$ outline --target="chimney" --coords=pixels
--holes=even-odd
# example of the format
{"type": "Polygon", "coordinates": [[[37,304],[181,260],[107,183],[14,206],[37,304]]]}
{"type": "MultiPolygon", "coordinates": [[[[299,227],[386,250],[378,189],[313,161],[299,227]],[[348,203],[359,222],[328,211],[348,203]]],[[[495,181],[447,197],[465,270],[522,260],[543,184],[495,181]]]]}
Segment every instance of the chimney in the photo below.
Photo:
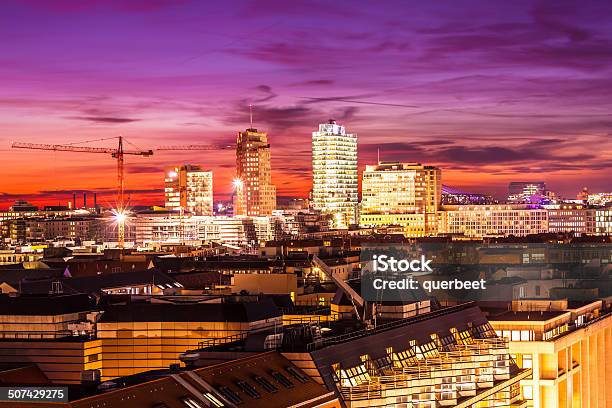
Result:
{"type": "Polygon", "coordinates": [[[94,209],[97,208],[97,193],[94,192],[93,195],[93,205],[94,209]]]}
{"type": "Polygon", "coordinates": [[[83,192],[83,206],[86,210],[87,208],[87,193],[85,192],[83,192]]]}
{"type": "Polygon", "coordinates": [[[73,194],[73,208],[76,209],[77,209],[76,193],[75,191],[73,194]]]}

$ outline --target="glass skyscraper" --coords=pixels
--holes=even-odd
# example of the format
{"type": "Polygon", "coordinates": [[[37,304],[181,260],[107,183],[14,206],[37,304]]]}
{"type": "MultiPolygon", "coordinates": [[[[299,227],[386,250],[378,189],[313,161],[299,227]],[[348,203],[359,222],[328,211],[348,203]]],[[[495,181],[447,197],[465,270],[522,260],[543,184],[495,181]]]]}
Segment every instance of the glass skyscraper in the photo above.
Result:
{"type": "Polygon", "coordinates": [[[326,123],[320,124],[318,131],[312,133],[312,158],[313,176],[312,207],[326,213],[334,214],[335,227],[345,227],[357,221],[355,215],[358,199],[357,138],[356,134],[346,133],[345,127],[337,124],[333,119],[326,123]]]}

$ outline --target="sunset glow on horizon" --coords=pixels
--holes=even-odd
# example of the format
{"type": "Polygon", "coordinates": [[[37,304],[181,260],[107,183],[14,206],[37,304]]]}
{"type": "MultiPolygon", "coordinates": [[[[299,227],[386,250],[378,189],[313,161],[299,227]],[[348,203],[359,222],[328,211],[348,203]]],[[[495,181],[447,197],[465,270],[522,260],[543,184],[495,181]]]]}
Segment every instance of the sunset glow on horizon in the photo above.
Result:
{"type": "MultiPolygon", "coordinates": [[[[84,2],[75,0],[3,2],[0,18],[0,36],[3,40],[0,62],[0,149],[5,169],[0,186],[0,209],[21,198],[37,205],[67,203],[75,192],[97,192],[99,205],[112,204],[116,193],[116,162],[110,155],[10,149],[11,141],[64,144],[123,135],[130,144],[125,149],[154,149],[160,145],[234,144],[237,132],[249,127],[249,107],[252,103],[254,127],[268,133],[272,158],[272,177],[279,196],[306,197],[311,187],[311,133],[331,117],[358,135],[360,168],[380,160],[414,162],[441,167],[443,183],[467,191],[504,197],[509,181],[543,180],[551,190],[570,198],[585,186],[591,191],[612,191],[612,41],[611,2],[558,3],[470,1],[458,9],[455,2],[416,3],[397,2],[322,2],[315,8],[311,2],[255,1],[208,2],[163,0],[84,2]]],[[[158,151],[151,157],[126,156],[126,192],[131,204],[163,204],[163,167],[191,163],[213,170],[215,199],[229,199],[235,174],[235,151],[158,151]]],[[[116,147],[114,139],[87,144],[94,147],[116,147]]]]}

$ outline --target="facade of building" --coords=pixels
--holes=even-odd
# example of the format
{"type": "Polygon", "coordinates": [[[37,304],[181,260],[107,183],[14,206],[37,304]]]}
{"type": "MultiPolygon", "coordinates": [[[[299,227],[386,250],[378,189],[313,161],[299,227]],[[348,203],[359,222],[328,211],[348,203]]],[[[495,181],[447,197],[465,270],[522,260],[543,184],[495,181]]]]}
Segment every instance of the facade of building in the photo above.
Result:
{"type": "Polygon", "coordinates": [[[508,203],[520,204],[525,203],[540,203],[545,196],[547,191],[545,182],[539,181],[522,181],[520,182],[510,182],[508,189],[508,197],[507,199],[508,203]]]}
{"type": "Polygon", "coordinates": [[[244,303],[212,303],[166,304],[162,303],[118,305],[108,307],[97,324],[97,335],[103,350],[101,374],[103,380],[133,374],[149,370],[166,368],[171,364],[179,363],[179,355],[204,343],[222,343],[245,337],[247,333],[268,329],[282,324],[282,316],[272,301],[268,299],[264,301],[244,303]]]}
{"type": "Polygon", "coordinates": [[[560,407],[612,407],[612,370],[610,363],[612,356],[612,315],[609,310],[605,310],[602,301],[584,302],[578,305],[570,305],[567,300],[552,301],[548,300],[526,300],[513,302],[512,310],[496,315],[489,315],[490,323],[499,336],[509,340],[509,349],[520,368],[532,370],[532,376],[521,381],[522,394],[532,400],[533,408],[560,407]]]}
{"type": "Polygon", "coordinates": [[[271,158],[270,147],[267,134],[263,132],[258,132],[257,129],[250,128],[238,133],[236,151],[236,179],[234,185],[236,189],[234,203],[234,215],[261,216],[270,215],[276,208],[276,186],[272,184],[271,171],[271,158]]]}
{"type": "Polygon", "coordinates": [[[573,232],[583,234],[594,234],[596,231],[596,210],[579,205],[561,204],[547,209],[548,213],[548,231],[552,233],[573,232]]]}
{"type": "Polygon", "coordinates": [[[357,136],[346,132],[345,127],[337,124],[333,119],[327,123],[320,124],[318,131],[312,133],[312,169],[313,173],[312,204],[313,208],[334,215],[334,222],[336,227],[344,227],[357,222],[355,215],[358,198],[357,136]]]}
{"type": "Polygon", "coordinates": [[[423,236],[437,233],[438,209],[440,205],[442,189],[441,180],[441,170],[435,167],[422,165],[417,163],[380,163],[376,165],[368,165],[363,173],[362,198],[360,217],[360,224],[364,226],[397,225],[404,227],[405,235],[410,236],[423,236]]]}
{"type": "Polygon", "coordinates": [[[596,208],[596,233],[600,235],[608,235],[612,234],[612,206],[605,206],[607,207],[596,208]]]}
{"type": "Polygon", "coordinates": [[[199,166],[186,164],[186,165],[167,168],[165,171],[165,204],[166,208],[177,211],[181,210],[196,215],[208,216],[213,214],[213,178],[212,171],[205,171],[199,166]]]}
{"type": "Polygon", "coordinates": [[[187,216],[181,217],[176,214],[159,212],[161,213],[142,213],[135,216],[132,225],[135,231],[135,240],[137,244],[152,243],[206,242],[214,242],[241,247],[254,247],[263,242],[278,238],[278,234],[282,233],[282,219],[276,216],[254,217],[238,216],[234,217],[224,216],[187,216]]]}
{"type": "Polygon", "coordinates": [[[99,369],[100,343],[92,338],[95,328],[96,307],[91,298],[85,294],[71,295],[0,295],[0,364],[35,363],[51,382],[62,384],[80,384],[82,371],[93,369],[99,369]]]}
{"type": "Polygon", "coordinates": [[[2,221],[3,226],[2,231],[2,237],[10,239],[13,242],[32,242],[48,240],[52,240],[58,238],[89,240],[101,237],[101,219],[92,217],[67,217],[65,218],[24,218],[10,219],[2,221]]]}
{"type": "Polygon", "coordinates": [[[548,210],[538,208],[532,209],[518,205],[494,205],[492,206],[443,206],[441,213],[440,232],[450,234],[461,234],[472,237],[505,236],[523,236],[548,232],[548,210]]]}

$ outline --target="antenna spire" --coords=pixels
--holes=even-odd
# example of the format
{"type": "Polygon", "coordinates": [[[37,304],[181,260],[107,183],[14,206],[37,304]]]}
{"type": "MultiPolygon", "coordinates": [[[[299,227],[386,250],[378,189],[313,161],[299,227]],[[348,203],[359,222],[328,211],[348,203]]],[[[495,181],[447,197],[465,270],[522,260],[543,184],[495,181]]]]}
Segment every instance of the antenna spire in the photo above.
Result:
{"type": "Polygon", "coordinates": [[[253,129],[253,107],[252,102],[250,105],[249,103],[249,108],[250,124],[250,128],[253,129]]]}

